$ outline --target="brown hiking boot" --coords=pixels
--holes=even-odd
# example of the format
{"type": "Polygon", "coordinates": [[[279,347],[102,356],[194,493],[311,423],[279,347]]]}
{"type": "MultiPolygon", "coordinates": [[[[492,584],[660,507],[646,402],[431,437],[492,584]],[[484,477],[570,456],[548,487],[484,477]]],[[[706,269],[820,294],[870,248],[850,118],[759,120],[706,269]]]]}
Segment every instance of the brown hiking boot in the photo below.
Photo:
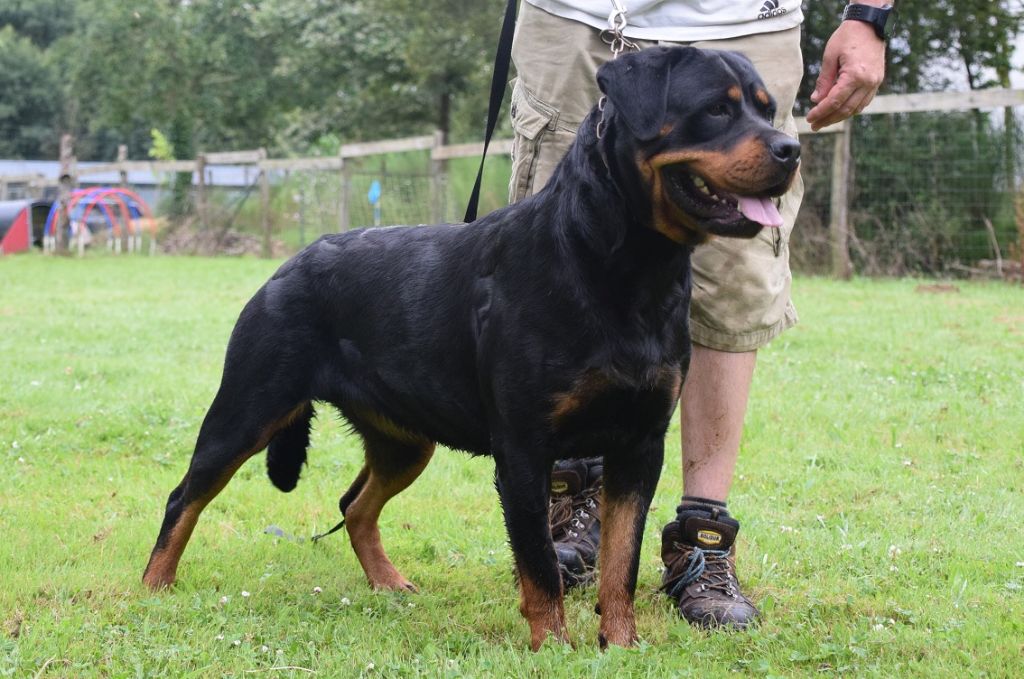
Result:
{"type": "Polygon", "coordinates": [[[549,509],[549,523],[563,583],[566,590],[591,583],[595,576],[600,534],[599,500],[602,485],[603,463],[600,457],[581,460],[569,460],[556,462],[551,477],[551,499],[549,509]]]}
{"type": "Polygon", "coordinates": [[[744,629],[759,617],[759,612],[750,600],[742,594],[735,570],[734,555],[734,543],[740,524],[722,508],[707,505],[680,507],[676,519],[665,526],[662,536],[662,557],[666,568],[661,589],[677,602],[680,615],[692,624],[707,628],[724,626],[744,629]]]}

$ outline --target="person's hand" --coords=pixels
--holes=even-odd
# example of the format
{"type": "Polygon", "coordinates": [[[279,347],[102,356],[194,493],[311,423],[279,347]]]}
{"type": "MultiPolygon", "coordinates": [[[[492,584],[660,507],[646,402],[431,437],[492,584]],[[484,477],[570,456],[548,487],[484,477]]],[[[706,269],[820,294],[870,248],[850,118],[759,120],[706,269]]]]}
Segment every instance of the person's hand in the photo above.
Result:
{"type": "Polygon", "coordinates": [[[833,33],[825,47],[821,69],[815,88],[810,98],[815,105],[807,114],[806,119],[814,131],[840,122],[860,112],[871,102],[883,79],[885,66],[885,44],[876,34],[872,25],[858,21],[843,21],[833,33]]]}

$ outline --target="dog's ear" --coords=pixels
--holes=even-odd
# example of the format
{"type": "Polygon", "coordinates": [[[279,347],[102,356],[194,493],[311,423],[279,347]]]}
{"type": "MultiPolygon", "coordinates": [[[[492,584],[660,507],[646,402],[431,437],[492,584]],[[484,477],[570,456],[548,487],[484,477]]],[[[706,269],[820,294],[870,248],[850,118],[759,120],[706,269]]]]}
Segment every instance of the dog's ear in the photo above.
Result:
{"type": "Polygon", "coordinates": [[[636,52],[627,52],[601,66],[597,72],[597,81],[600,89],[607,97],[635,137],[642,141],[649,141],[657,136],[665,121],[667,105],[670,73],[673,67],[693,52],[695,48],[683,47],[655,47],[636,52]]]}

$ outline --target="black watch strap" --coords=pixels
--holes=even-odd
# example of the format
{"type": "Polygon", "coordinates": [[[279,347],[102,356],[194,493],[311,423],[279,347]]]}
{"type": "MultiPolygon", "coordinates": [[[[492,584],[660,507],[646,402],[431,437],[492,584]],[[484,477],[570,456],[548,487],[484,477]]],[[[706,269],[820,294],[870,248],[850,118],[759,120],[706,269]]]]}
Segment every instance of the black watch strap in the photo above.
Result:
{"type": "Polygon", "coordinates": [[[887,23],[893,7],[889,5],[882,7],[878,7],[870,5],[852,3],[847,5],[843,13],[842,21],[853,20],[871,24],[874,28],[877,36],[883,41],[888,38],[887,23]]]}

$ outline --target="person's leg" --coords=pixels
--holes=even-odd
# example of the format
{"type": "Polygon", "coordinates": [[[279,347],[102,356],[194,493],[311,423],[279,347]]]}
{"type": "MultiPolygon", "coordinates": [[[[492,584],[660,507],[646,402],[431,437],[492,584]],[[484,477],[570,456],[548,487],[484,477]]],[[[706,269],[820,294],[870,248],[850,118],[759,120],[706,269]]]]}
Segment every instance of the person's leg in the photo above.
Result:
{"type": "Polygon", "coordinates": [[[675,601],[681,616],[691,623],[706,627],[724,626],[745,627],[758,617],[758,610],[742,592],[735,572],[734,543],[740,524],[725,511],[737,461],[745,414],[756,361],[756,351],[728,352],[694,344],[689,370],[682,392],[680,411],[684,494],[675,519],[664,527],[662,537],[662,556],[666,569],[663,576],[663,588],[675,601]]]}
{"type": "MultiPolygon", "coordinates": [[[[740,525],[727,511],[726,504],[736,466],[757,351],[798,320],[790,299],[791,276],[788,265],[788,242],[803,191],[799,176],[790,192],[781,199],[780,210],[786,224],[780,229],[765,229],[752,240],[716,239],[695,250],[693,261],[694,287],[690,323],[694,349],[682,396],[680,409],[684,495],[675,518],[663,529],[662,554],[666,568],[662,586],[676,602],[681,615],[692,623],[704,626],[746,626],[759,616],[755,606],[741,591],[735,568],[735,541],[740,525]]],[[[799,29],[777,33],[695,44],[698,48],[742,51],[754,63],[781,111],[775,125],[796,136],[795,122],[791,113],[800,76],[799,29]]]]}
{"type": "Polygon", "coordinates": [[[695,345],[680,404],[683,482],[684,494],[725,502],[732,483],[743,427],[743,423],[756,360],[756,351],[730,353],[695,345]]]}

